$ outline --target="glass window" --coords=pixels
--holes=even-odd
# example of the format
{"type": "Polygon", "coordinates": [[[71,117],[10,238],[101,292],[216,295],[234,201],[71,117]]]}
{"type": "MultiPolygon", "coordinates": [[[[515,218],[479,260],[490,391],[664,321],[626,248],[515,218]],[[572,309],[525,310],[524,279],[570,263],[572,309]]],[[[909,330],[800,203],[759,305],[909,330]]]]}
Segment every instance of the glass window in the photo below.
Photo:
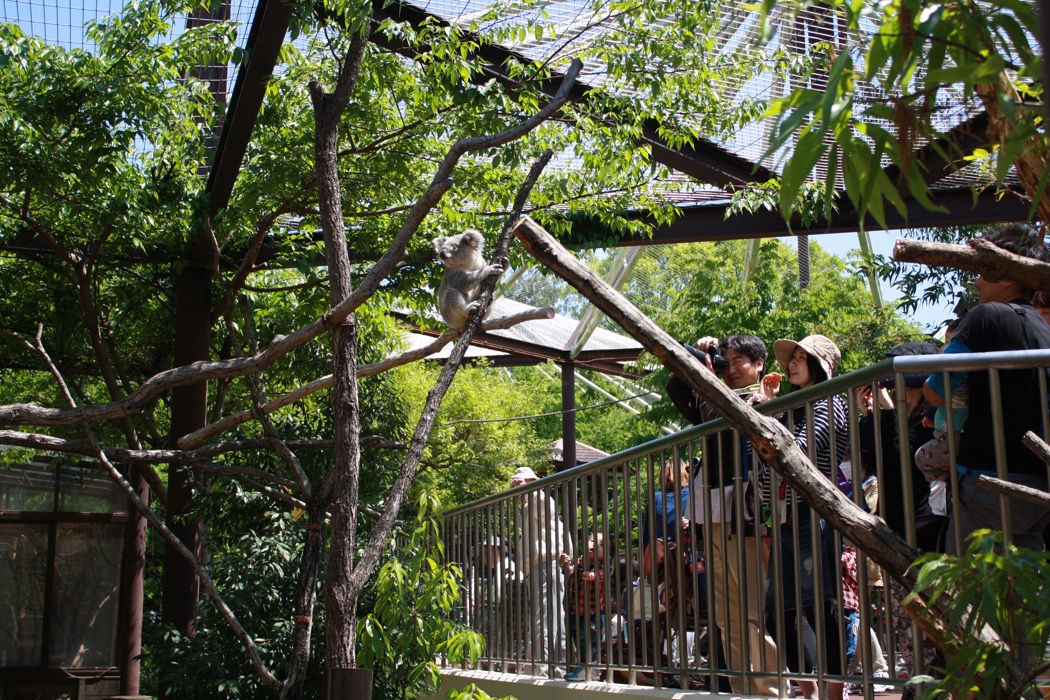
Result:
{"type": "Polygon", "coordinates": [[[121,560],[124,524],[63,524],[58,527],[56,541],[55,576],[52,601],[50,667],[110,667],[115,665],[115,653],[121,560]]]}
{"type": "Polygon", "coordinates": [[[118,485],[110,478],[103,466],[87,468],[79,466],[61,466],[60,496],[59,511],[64,512],[101,513],[125,513],[128,509],[128,501],[118,485]]]}
{"type": "Polygon", "coordinates": [[[32,464],[0,465],[0,512],[50,512],[54,511],[55,475],[53,468],[47,465],[32,464]]]}
{"type": "Polygon", "coordinates": [[[48,551],[48,528],[47,524],[0,523],[0,667],[40,666],[43,641],[45,590],[48,551]]]}

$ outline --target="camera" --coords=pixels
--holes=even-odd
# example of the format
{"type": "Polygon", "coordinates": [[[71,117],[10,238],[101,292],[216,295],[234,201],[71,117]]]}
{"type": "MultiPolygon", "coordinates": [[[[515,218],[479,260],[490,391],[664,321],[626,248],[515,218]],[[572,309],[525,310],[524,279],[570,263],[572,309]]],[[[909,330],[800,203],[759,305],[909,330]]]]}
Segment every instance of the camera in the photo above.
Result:
{"type": "Polygon", "coordinates": [[[729,363],[726,359],[720,352],[718,347],[710,348],[707,353],[711,361],[712,367],[716,374],[720,374],[728,367],[729,363]]]}
{"type": "Polygon", "coordinates": [[[717,346],[710,348],[706,352],[697,348],[693,345],[682,343],[696,358],[703,362],[705,357],[709,357],[713,371],[717,374],[721,374],[728,366],[728,360],[725,359],[717,346]]]}

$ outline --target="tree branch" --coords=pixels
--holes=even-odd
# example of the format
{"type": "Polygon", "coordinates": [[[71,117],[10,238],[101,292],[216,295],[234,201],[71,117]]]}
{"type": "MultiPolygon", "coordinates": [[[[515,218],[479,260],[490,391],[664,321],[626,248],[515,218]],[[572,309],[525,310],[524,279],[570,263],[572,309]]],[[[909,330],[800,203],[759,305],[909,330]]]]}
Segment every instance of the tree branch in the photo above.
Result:
{"type": "Polygon", "coordinates": [[[1050,465],[1050,446],[1040,437],[1032,431],[1027,431],[1022,438],[1022,443],[1042,460],[1046,464],[1050,465]]]}
{"type": "MultiPolygon", "coordinates": [[[[790,432],[776,420],[761,415],[733,392],[678,342],[639,311],[624,297],[571,255],[549,233],[525,216],[516,225],[515,233],[534,257],[564,279],[642,345],[711,405],[736,429],[750,441],[757,454],[778,473],[817,511],[908,590],[915,589],[916,573],[910,566],[918,554],[903,539],[880,519],[860,509],[814,466],[796,444],[790,432]]],[[[983,642],[1002,643],[994,631],[987,627],[978,633],[983,642]]],[[[1013,678],[1000,680],[1003,684],[1020,677],[1021,669],[1013,663],[1007,671],[1013,678]]],[[[934,609],[939,612],[941,605],[934,603],[934,609]]]]}
{"type": "Polygon", "coordinates": [[[1045,263],[1011,253],[982,238],[974,238],[965,245],[956,245],[901,238],[896,241],[893,252],[893,259],[898,262],[907,262],[935,266],[942,266],[982,274],[999,279],[1009,279],[1031,289],[1050,289],[1050,263],[1045,263]]]}
{"type": "Polygon", "coordinates": [[[468,152],[496,147],[522,137],[536,128],[560,109],[567,100],[571,85],[583,66],[578,59],[573,61],[555,98],[534,116],[515,126],[494,135],[462,139],[452,146],[436,172],[431,184],[413,206],[387,251],[360,280],[357,286],[345,299],[316,321],[288,335],[276,337],[263,352],[250,357],[219,361],[198,362],[157,373],[124,399],[104,404],[64,409],[41,407],[35,404],[11,404],[0,407],[0,425],[74,425],[116,419],[142,412],[157,395],[176,387],[219,378],[237,377],[264,369],[281,357],[338,325],[377,291],[382,282],[404,256],[408,243],[428,213],[452,186],[451,175],[460,158],[468,152]]]}
{"type": "MultiPolygon", "coordinates": [[[[169,449],[136,450],[111,446],[101,446],[108,457],[115,462],[141,465],[164,464],[168,463],[181,465],[207,461],[224,453],[265,450],[271,446],[268,439],[226,441],[188,451],[169,449]]],[[[94,449],[89,442],[60,438],[44,434],[5,430],[0,430],[0,445],[9,445],[38,450],[72,454],[95,455],[94,449]]],[[[297,450],[308,449],[332,449],[333,440],[292,440],[287,442],[290,448],[297,450]]],[[[387,440],[378,436],[362,438],[362,445],[384,449],[404,449],[405,443],[387,440]]]]}
{"type": "Polygon", "coordinates": [[[977,485],[983,491],[1002,494],[1045,508],[1050,508],[1050,493],[1036,489],[1002,480],[986,475],[979,475],[977,485]]]}
{"type": "MultiPolygon", "coordinates": [[[[360,365],[357,370],[360,377],[377,375],[399,366],[423,359],[437,352],[459,335],[456,331],[448,330],[428,345],[379,362],[367,365],[360,365]]],[[[178,441],[178,446],[183,449],[192,449],[202,444],[211,438],[249,421],[257,416],[255,408],[225,417],[205,427],[181,437],[178,441]]],[[[292,404],[318,391],[331,388],[334,382],[334,375],[326,375],[262,405],[261,412],[269,413],[292,404]]],[[[509,328],[525,321],[553,318],[554,313],[551,307],[531,310],[510,316],[487,320],[481,328],[486,331],[509,328]]]]}
{"type": "MultiPolygon", "coordinates": [[[[458,368],[491,300],[496,278],[491,278],[482,283],[480,308],[471,314],[467,324],[444,366],[438,380],[428,395],[401,470],[391,490],[379,521],[354,572],[354,584],[362,588],[378,563],[379,556],[392,530],[395,517],[418,469],[439,406],[458,368]]],[[[513,234],[512,222],[520,215],[539,176],[552,157],[552,152],[546,151],[531,169],[515,199],[515,208],[494,251],[493,260],[500,260],[506,256],[513,234]]],[[[559,106],[567,97],[572,84],[582,67],[582,62],[575,61],[561,86],[555,99],[559,106]]]]}
{"type": "MultiPolygon", "coordinates": [[[[280,437],[270,417],[262,408],[266,401],[266,391],[260,374],[250,374],[245,377],[252,400],[254,411],[272,448],[278,453],[296,479],[301,492],[308,501],[311,497],[313,489],[309,479],[296,455],[280,437]]],[[[242,317],[253,354],[259,352],[252,315],[245,298],[241,295],[240,302],[242,317]]]]}

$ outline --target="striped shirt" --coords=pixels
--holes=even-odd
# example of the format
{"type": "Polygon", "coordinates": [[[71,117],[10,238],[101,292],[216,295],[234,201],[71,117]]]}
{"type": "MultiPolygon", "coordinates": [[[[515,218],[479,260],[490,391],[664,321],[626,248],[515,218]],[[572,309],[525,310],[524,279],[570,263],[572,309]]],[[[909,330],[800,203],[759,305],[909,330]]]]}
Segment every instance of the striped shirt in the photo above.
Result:
{"type": "Polygon", "coordinates": [[[848,457],[849,445],[847,406],[842,396],[836,395],[827,399],[820,399],[812,403],[812,423],[807,423],[805,407],[796,408],[792,414],[795,443],[807,456],[812,458],[814,465],[833,483],[838,484],[838,465],[848,457]]]}

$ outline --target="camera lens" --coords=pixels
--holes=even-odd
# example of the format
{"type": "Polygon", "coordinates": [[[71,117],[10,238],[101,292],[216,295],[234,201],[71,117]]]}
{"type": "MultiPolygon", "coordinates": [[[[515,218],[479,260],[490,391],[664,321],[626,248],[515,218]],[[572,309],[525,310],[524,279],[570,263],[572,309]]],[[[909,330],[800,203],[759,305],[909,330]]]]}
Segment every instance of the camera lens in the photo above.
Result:
{"type": "Polygon", "coordinates": [[[728,366],[728,361],[722,356],[717,348],[711,348],[708,352],[714,372],[718,374],[722,373],[728,366]]]}

